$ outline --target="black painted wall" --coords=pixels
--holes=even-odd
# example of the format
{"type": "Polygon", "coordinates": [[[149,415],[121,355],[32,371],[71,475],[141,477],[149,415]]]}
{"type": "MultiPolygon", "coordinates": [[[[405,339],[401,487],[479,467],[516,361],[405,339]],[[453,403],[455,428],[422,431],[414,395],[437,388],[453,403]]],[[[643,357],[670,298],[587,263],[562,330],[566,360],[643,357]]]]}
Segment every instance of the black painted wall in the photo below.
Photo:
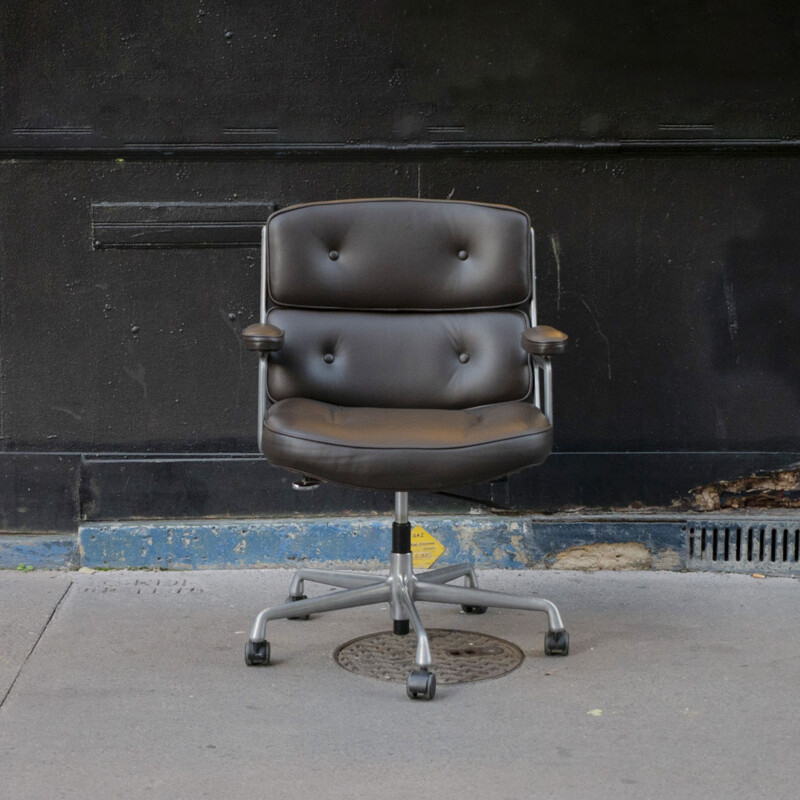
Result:
{"type": "MultiPolygon", "coordinates": [[[[513,477],[507,487],[471,487],[464,492],[522,508],[669,506],[696,485],[793,464],[800,458],[800,230],[796,221],[800,204],[800,14],[791,3],[595,2],[269,2],[63,2],[32,1],[1,6],[0,46],[0,531],[74,530],[80,519],[335,512],[389,508],[389,497],[327,486],[312,495],[291,493],[286,474],[255,458],[256,365],[238,335],[257,315],[259,226],[271,209],[306,200],[388,195],[481,200],[517,205],[530,213],[536,228],[541,320],[568,331],[572,347],[556,364],[556,453],[544,467],[513,477]]],[[[419,496],[416,507],[463,509],[469,506],[451,498],[419,496]]]]}

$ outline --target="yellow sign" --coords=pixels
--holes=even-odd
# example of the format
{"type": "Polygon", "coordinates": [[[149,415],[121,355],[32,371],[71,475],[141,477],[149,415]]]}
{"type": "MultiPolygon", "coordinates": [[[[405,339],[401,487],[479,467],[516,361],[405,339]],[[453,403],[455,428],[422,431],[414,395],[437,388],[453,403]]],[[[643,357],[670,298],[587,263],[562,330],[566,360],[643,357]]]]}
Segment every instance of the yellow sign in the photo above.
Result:
{"type": "Polygon", "coordinates": [[[416,569],[427,569],[445,552],[445,548],[442,544],[423,528],[417,524],[411,531],[411,546],[413,567],[416,569]]]}

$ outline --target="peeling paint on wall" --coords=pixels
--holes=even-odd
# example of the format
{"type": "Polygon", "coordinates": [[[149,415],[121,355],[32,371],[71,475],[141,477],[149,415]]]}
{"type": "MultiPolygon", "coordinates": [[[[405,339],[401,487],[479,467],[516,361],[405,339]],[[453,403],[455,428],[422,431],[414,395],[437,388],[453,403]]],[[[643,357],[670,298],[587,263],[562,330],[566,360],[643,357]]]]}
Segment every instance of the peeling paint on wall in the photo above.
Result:
{"type": "Polygon", "coordinates": [[[756,473],[749,476],[728,481],[722,481],[699,487],[691,491],[691,509],[697,511],[717,511],[723,509],[760,508],[800,508],[800,467],[794,466],[786,470],[756,473]]]}

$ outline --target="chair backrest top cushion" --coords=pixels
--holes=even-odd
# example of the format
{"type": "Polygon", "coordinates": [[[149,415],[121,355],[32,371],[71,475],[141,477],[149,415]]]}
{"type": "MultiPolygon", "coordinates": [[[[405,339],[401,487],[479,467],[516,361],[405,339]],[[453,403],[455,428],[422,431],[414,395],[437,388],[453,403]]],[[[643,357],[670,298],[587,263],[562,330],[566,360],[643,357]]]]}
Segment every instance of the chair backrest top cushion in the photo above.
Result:
{"type": "Polygon", "coordinates": [[[461,310],[512,307],[528,302],[531,294],[530,218],[522,211],[505,206],[457,201],[389,198],[366,200],[332,201],[291,206],[274,213],[267,222],[268,294],[273,305],[305,308],[367,310],[461,310]]]}

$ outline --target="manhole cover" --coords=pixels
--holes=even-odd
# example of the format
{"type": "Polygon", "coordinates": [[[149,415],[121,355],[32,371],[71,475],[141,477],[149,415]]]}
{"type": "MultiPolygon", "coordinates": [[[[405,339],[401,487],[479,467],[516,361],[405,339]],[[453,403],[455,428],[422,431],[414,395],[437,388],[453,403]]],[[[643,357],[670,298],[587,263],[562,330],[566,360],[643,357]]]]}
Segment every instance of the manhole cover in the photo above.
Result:
{"type": "MultiPolygon", "coordinates": [[[[428,633],[437,684],[454,684],[478,681],[502,676],[516,669],[524,659],[524,654],[516,645],[496,637],[480,633],[432,628],[428,633]]],[[[397,636],[389,630],[360,637],[342,645],[334,652],[334,659],[344,668],[354,673],[389,681],[405,683],[409,673],[415,666],[416,637],[413,632],[405,636],[397,636]]]]}

